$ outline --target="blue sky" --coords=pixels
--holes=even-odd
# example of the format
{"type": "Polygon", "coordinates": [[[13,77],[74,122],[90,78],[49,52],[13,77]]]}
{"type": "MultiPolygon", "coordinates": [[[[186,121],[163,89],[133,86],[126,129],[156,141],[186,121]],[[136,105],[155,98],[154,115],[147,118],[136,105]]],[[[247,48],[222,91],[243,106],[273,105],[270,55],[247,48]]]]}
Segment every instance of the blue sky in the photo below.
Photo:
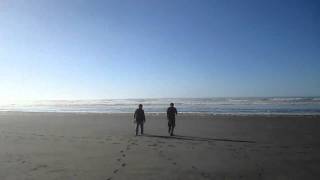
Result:
{"type": "Polygon", "coordinates": [[[0,94],[1,100],[44,99],[74,99],[129,98],[186,97],[253,96],[320,96],[320,1],[302,0],[281,1],[275,0],[266,1],[248,0],[241,1],[235,0],[144,0],[86,0],[28,0],[5,0],[0,3],[0,94]]]}

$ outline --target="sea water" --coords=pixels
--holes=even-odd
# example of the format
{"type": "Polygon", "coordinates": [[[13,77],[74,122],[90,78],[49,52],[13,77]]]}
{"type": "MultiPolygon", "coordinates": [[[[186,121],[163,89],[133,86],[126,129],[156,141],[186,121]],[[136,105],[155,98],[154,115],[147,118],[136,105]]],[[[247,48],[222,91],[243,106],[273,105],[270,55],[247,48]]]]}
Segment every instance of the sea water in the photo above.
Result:
{"type": "Polygon", "coordinates": [[[251,98],[243,97],[227,97],[222,98],[158,98],[150,99],[152,98],[144,99],[111,99],[89,100],[61,100],[39,101],[31,101],[19,103],[4,104],[0,105],[0,111],[12,111],[35,112],[81,112],[104,113],[132,113],[137,107],[139,103],[144,105],[145,112],[149,112],[160,113],[165,112],[170,103],[173,102],[177,108],[179,112],[192,113],[230,114],[278,114],[301,115],[320,115],[320,97],[249,97],[251,98]]]}

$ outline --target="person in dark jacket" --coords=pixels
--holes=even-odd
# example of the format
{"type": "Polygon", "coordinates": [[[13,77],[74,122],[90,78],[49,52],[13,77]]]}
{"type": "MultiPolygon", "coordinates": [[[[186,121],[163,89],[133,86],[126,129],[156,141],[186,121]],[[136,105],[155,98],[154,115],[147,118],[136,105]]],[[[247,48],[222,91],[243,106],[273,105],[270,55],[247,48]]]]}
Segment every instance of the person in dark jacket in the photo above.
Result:
{"type": "Polygon", "coordinates": [[[143,135],[143,126],[145,122],[145,116],[143,108],[142,110],[143,106],[142,104],[139,104],[139,108],[137,109],[136,110],[134,114],[134,118],[136,123],[136,135],[138,135],[139,125],[141,130],[141,135],[143,135]]]}
{"type": "Polygon", "coordinates": [[[170,107],[167,110],[168,128],[169,127],[168,131],[171,137],[172,136],[175,134],[173,134],[175,126],[175,117],[177,114],[177,110],[174,106],[174,103],[170,103],[170,107]]]}

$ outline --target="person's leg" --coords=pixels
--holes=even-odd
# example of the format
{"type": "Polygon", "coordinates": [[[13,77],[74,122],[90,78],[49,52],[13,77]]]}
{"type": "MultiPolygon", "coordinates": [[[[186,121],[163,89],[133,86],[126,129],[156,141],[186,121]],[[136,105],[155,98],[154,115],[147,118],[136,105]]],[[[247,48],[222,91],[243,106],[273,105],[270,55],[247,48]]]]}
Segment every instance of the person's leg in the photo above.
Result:
{"type": "Polygon", "coordinates": [[[141,129],[141,133],[143,136],[144,130],[144,123],[141,123],[140,125],[141,129]]]}
{"type": "Polygon", "coordinates": [[[139,123],[137,121],[136,126],[136,137],[138,135],[139,123]]]}
{"type": "Polygon", "coordinates": [[[168,132],[170,135],[171,131],[171,124],[169,119],[168,121],[168,132]]]}
{"type": "Polygon", "coordinates": [[[172,137],[173,135],[174,126],[172,126],[170,134],[172,137]]]}
{"type": "Polygon", "coordinates": [[[170,135],[173,136],[175,134],[173,134],[175,126],[175,119],[173,119],[171,125],[171,131],[170,135]]]}

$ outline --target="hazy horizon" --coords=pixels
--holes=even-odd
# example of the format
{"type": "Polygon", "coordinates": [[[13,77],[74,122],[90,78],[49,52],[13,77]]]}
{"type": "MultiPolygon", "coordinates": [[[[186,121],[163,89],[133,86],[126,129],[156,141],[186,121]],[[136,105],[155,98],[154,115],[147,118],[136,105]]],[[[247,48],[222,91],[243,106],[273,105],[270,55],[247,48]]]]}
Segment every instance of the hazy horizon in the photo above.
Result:
{"type": "MultiPolygon", "coordinates": [[[[210,97],[146,97],[120,98],[88,98],[68,99],[43,99],[18,99],[12,100],[12,99],[8,101],[10,103],[28,102],[37,101],[85,101],[104,100],[140,100],[163,99],[210,99],[229,98],[237,98],[241,99],[246,98],[289,98],[320,98],[320,96],[214,96],[210,97]]],[[[3,101],[2,102],[3,103],[8,103],[4,101],[3,101]]]]}

